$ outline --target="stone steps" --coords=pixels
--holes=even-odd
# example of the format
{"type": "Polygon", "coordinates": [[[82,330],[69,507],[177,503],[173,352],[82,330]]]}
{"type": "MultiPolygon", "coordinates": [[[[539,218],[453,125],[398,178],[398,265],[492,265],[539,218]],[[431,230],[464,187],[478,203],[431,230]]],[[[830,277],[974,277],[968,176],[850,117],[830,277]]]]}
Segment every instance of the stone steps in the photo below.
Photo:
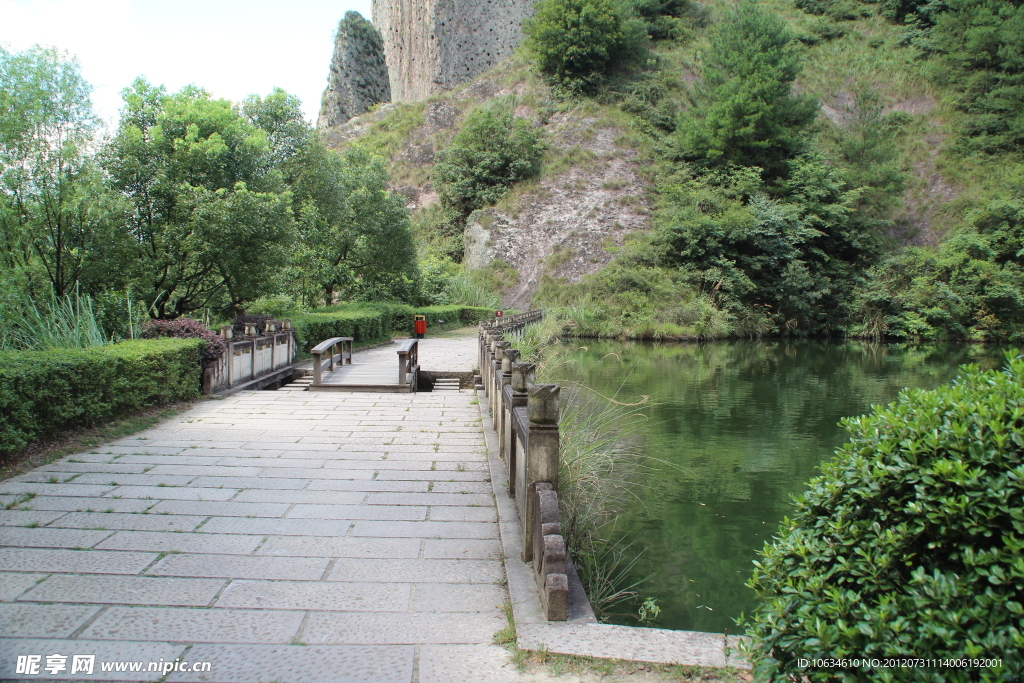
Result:
{"type": "Polygon", "coordinates": [[[432,392],[453,392],[457,393],[460,392],[459,378],[439,378],[434,380],[432,392]]]}

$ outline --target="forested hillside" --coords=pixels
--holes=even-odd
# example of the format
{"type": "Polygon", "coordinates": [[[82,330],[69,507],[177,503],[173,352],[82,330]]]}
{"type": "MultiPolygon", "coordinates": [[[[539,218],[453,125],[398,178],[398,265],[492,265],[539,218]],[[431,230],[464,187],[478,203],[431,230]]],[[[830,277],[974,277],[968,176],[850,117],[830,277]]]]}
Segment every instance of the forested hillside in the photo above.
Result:
{"type": "Polygon", "coordinates": [[[1019,2],[898,3],[826,2],[711,2],[701,5],[683,0],[541,0],[520,56],[465,88],[418,105],[392,105],[329,133],[340,148],[352,138],[389,157],[395,185],[410,198],[432,268],[480,250],[461,239],[490,240],[491,267],[469,274],[502,289],[507,302],[522,304],[525,290],[540,304],[560,308],[566,330],[581,334],[695,338],[782,334],[849,334],[875,337],[1000,339],[1019,338],[1024,317],[1022,278],[1024,56],[1019,2]],[[624,205],[633,207],[640,221],[619,232],[594,230],[586,254],[587,230],[624,205]],[[623,158],[639,181],[619,172],[629,191],[616,193],[615,181],[593,182],[596,173],[623,158]],[[591,226],[551,229],[566,217],[543,212],[548,205],[588,218],[591,226]],[[546,232],[550,243],[519,254],[511,244],[546,232]],[[604,132],[615,146],[595,144],[604,132]],[[586,201],[603,192],[607,202],[586,201]]]}

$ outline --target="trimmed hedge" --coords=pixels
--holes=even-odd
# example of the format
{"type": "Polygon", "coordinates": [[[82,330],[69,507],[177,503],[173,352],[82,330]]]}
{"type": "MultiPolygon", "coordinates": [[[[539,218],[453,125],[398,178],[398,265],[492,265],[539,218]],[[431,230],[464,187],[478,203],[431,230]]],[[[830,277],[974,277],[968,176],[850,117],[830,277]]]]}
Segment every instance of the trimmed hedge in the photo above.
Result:
{"type": "Polygon", "coordinates": [[[26,351],[0,352],[0,456],[22,449],[34,442],[71,428],[94,425],[133,410],[198,396],[201,389],[201,358],[204,342],[199,339],[160,339],[131,341],[100,347],[51,351],[26,351]]]}
{"type": "Polygon", "coordinates": [[[458,328],[492,318],[494,311],[490,309],[462,306],[432,306],[418,308],[401,304],[373,303],[354,303],[337,305],[290,317],[299,347],[306,351],[321,342],[332,337],[348,336],[360,343],[372,343],[385,340],[394,332],[413,334],[413,316],[419,314],[427,316],[428,333],[458,328]]]}
{"type": "Polygon", "coordinates": [[[765,547],[750,584],[763,602],[754,612],[749,630],[755,679],[761,681],[1019,681],[1024,680],[1024,482],[1024,358],[1015,357],[1003,371],[982,371],[968,365],[951,385],[932,391],[908,390],[887,407],[876,407],[873,414],[844,420],[851,437],[798,500],[794,518],[785,521],[778,537],[765,547]],[[809,667],[799,659],[890,658],[990,660],[965,667],[885,668],[872,666],[821,668],[809,667]]]}

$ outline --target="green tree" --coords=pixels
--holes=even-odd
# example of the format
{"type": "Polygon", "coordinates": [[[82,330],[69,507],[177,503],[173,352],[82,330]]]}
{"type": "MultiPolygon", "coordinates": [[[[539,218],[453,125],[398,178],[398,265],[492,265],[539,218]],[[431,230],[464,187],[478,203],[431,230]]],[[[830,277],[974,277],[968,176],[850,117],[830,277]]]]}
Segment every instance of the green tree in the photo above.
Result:
{"type": "Polygon", "coordinates": [[[402,197],[387,189],[388,175],[382,158],[370,154],[360,146],[350,146],[341,156],[313,141],[298,152],[294,160],[293,190],[296,198],[301,245],[294,262],[292,280],[298,283],[304,300],[311,305],[321,298],[329,306],[337,300],[414,300],[418,290],[419,274],[409,215],[402,197]]]}
{"type": "Polygon", "coordinates": [[[91,88],[81,75],[77,62],[51,48],[35,47],[17,54],[0,49],[0,260],[18,287],[35,296],[50,297],[50,288],[58,298],[74,291],[79,281],[102,281],[107,266],[102,253],[112,249],[116,240],[115,229],[124,208],[117,195],[109,191],[89,151],[99,122],[92,113],[90,98],[91,88]]]}
{"type": "Polygon", "coordinates": [[[461,129],[448,148],[441,152],[434,170],[434,176],[442,202],[464,217],[476,210],[495,202],[515,183],[538,174],[544,149],[540,131],[521,118],[513,117],[511,113],[501,113],[488,109],[477,109],[468,115],[461,129]]]}
{"type": "Polygon", "coordinates": [[[129,274],[135,292],[147,298],[152,316],[173,318],[207,306],[237,307],[271,291],[274,285],[273,272],[288,263],[288,247],[294,235],[290,193],[286,189],[266,133],[244,117],[229,101],[212,99],[204,90],[191,86],[172,96],[140,79],[124,91],[125,107],[117,134],[105,154],[106,168],[133,208],[124,228],[132,241],[129,274]]]}
{"type": "Polygon", "coordinates": [[[616,0],[542,0],[536,4],[534,16],[524,24],[525,46],[532,55],[539,70],[555,82],[574,92],[591,92],[605,81],[610,70],[628,63],[643,52],[644,27],[642,22],[634,18],[616,0]]]}
{"type": "Polygon", "coordinates": [[[799,48],[781,20],[748,0],[744,0],[727,14],[712,30],[708,48],[702,59],[702,79],[694,91],[695,105],[682,113],[677,129],[677,146],[681,158],[707,168],[720,168],[732,165],[761,167],[768,182],[785,176],[789,169],[789,161],[807,148],[808,130],[817,115],[818,105],[814,97],[793,95],[790,86],[800,71],[799,48]]]}

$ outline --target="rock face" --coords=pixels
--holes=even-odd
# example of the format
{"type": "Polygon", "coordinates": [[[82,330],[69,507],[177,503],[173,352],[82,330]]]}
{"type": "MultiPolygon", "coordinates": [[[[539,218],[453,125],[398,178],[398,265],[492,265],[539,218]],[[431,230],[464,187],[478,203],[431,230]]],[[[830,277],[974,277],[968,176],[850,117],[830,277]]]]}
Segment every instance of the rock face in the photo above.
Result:
{"type": "Polygon", "coordinates": [[[551,145],[578,156],[580,161],[561,174],[542,179],[534,190],[519,197],[510,210],[502,211],[496,207],[483,209],[471,215],[464,233],[465,265],[471,269],[483,268],[501,260],[518,272],[518,280],[506,289],[503,295],[503,305],[510,308],[527,308],[544,277],[576,282],[608,263],[630,233],[650,228],[649,186],[639,175],[635,151],[616,147],[615,139],[623,132],[613,127],[598,127],[595,119],[577,119],[557,114],[547,126],[551,145]]]}
{"type": "Polygon", "coordinates": [[[322,128],[344,124],[351,118],[364,113],[374,104],[391,101],[391,91],[382,38],[377,29],[357,12],[349,11],[339,23],[327,86],[323,96],[317,127],[322,128]]]}
{"type": "Polygon", "coordinates": [[[390,77],[392,99],[396,102],[413,102],[450,89],[483,73],[511,54],[520,42],[522,21],[532,15],[534,0],[373,0],[372,9],[374,22],[382,34],[390,77]]]}

